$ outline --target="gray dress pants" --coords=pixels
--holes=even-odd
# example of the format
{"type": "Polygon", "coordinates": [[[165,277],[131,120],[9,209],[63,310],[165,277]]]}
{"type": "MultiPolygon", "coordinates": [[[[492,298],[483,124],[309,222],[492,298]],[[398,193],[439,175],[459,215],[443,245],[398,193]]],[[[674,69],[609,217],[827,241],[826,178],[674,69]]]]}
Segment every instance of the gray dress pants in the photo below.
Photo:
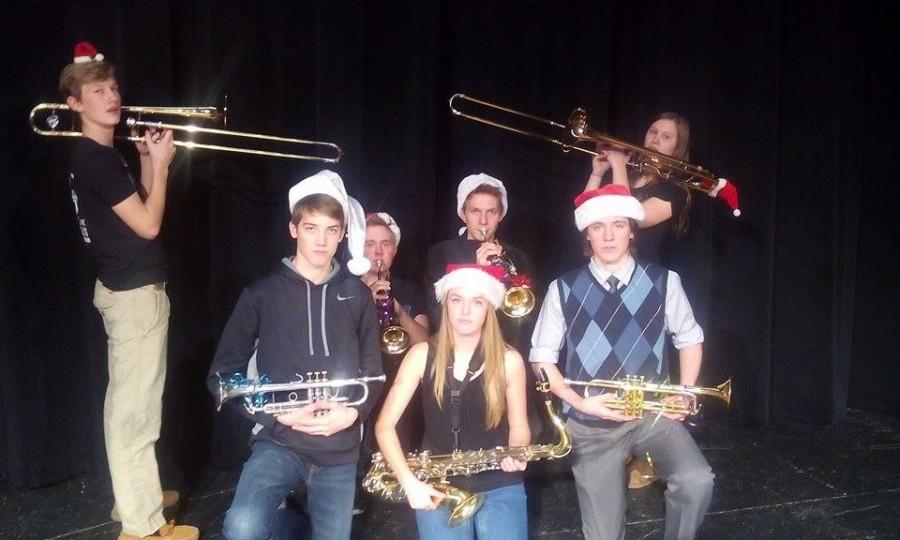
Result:
{"type": "Polygon", "coordinates": [[[691,436],[680,422],[649,415],[643,419],[629,421],[611,428],[589,427],[569,419],[567,426],[573,445],[573,470],[582,520],[583,534],[587,540],[620,540],[624,538],[627,500],[626,463],[631,456],[643,456],[649,452],[658,478],[667,484],[665,495],[665,536],[667,540],[694,538],[710,504],[714,477],[710,467],[691,436]]]}

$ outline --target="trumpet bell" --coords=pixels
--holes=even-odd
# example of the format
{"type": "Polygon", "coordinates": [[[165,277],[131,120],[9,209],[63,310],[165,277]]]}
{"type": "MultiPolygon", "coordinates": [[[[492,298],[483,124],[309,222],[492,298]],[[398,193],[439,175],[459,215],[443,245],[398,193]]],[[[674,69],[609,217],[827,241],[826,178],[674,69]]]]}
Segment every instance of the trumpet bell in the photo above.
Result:
{"type": "Polygon", "coordinates": [[[408,349],[410,345],[410,338],[408,332],[401,327],[396,325],[384,328],[381,334],[381,351],[386,354],[391,355],[397,355],[405,353],[408,349]]]}
{"type": "Polygon", "coordinates": [[[536,303],[535,295],[529,287],[519,286],[521,287],[512,287],[507,290],[504,296],[501,311],[507,316],[511,318],[521,318],[526,316],[532,312],[536,303]]]}

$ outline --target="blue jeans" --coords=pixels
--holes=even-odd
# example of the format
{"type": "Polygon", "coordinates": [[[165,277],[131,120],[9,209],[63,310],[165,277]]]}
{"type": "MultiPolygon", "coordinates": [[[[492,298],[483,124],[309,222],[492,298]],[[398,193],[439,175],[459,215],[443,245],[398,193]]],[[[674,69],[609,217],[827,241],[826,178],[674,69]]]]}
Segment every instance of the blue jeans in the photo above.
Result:
{"type": "Polygon", "coordinates": [[[232,504],[226,514],[223,526],[224,536],[229,540],[264,540],[276,537],[282,515],[278,509],[289,493],[302,481],[307,485],[308,514],[310,518],[313,540],[349,540],[351,531],[352,511],[356,484],[355,479],[356,463],[331,466],[319,466],[309,463],[293,451],[266,441],[258,441],[253,444],[251,456],[244,465],[232,504]]]}
{"type": "Polygon", "coordinates": [[[420,540],[474,540],[476,536],[480,540],[527,540],[527,514],[524,484],[520,483],[499,488],[482,493],[484,500],[483,505],[473,518],[456,527],[450,527],[448,523],[450,512],[442,505],[435,510],[416,510],[416,519],[420,540]]]}

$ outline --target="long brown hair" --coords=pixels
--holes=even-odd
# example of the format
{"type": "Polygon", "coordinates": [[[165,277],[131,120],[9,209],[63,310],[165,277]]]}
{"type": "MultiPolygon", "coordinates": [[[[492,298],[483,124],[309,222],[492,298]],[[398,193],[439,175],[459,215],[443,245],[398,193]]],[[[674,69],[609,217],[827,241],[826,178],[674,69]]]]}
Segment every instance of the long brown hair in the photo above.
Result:
{"type": "MultiPolygon", "coordinates": [[[[502,336],[495,310],[489,308],[483,325],[480,344],[481,352],[484,362],[484,370],[480,377],[487,407],[485,411],[485,426],[489,429],[497,427],[505,414],[506,406],[506,392],[505,355],[507,348],[502,336]]],[[[442,318],[437,334],[431,338],[431,346],[435,348],[434,362],[431,369],[431,375],[434,381],[433,393],[438,405],[442,405],[448,367],[452,365],[453,345],[453,338],[449,322],[448,304],[444,303],[442,310],[442,318]]]]}
{"type": "MultiPolygon", "coordinates": [[[[676,144],[671,157],[684,161],[689,161],[690,155],[690,125],[688,120],[683,116],[674,112],[662,112],[655,117],[653,122],[660,120],[670,120],[675,124],[677,136],[676,144]]],[[[683,236],[687,231],[689,227],[689,222],[688,218],[692,200],[692,194],[688,188],[678,183],[675,184],[684,191],[686,196],[684,208],[680,214],[672,216],[672,229],[677,237],[683,236]]],[[[659,181],[656,177],[651,182],[659,181]]]]}

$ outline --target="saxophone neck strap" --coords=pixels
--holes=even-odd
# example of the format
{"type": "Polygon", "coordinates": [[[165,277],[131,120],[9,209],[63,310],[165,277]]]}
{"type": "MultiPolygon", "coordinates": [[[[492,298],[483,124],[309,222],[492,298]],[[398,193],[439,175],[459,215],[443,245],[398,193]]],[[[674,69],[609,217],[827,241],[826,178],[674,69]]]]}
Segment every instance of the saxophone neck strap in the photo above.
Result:
{"type": "Polygon", "coordinates": [[[453,375],[453,365],[448,366],[448,378],[450,393],[450,428],[453,438],[453,447],[454,451],[459,450],[459,434],[461,430],[461,394],[469,383],[474,375],[481,367],[483,363],[483,359],[481,353],[481,347],[479,343],[469,360],[467,371],[465,376],[462,381],[458,381],[453,375]]]}

